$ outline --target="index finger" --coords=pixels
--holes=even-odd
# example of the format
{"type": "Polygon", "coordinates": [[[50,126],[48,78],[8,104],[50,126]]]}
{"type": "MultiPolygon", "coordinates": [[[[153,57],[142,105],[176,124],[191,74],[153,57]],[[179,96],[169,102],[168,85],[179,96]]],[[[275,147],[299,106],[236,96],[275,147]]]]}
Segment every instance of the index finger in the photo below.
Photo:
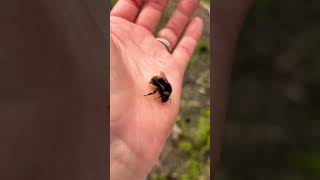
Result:
{"type": "Polygon", "coordinates": [[[123,18],[131,22],[134,22],[137,16],[140,11],[141,7],[143,6],[144,0],[119,0],[116,4],[112,9],[110,13],[111,16],[114,16],[123,18]]]}

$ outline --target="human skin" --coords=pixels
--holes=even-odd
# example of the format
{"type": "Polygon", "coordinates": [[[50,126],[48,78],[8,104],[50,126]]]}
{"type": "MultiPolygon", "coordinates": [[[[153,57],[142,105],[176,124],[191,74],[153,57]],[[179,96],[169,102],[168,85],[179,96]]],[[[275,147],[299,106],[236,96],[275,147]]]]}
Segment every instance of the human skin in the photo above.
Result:
{"type": "Polygon", "coordinates": [[[142,180],[152,168],[157,161],[164,144],[172,129],[179,111],[180,99],[184,73],[201,34],[203,24],[201,19],[196,17],[192,19],[192,15],[198,6],[200,0],[181,0],[166,26],[157,35],[165,38],[175,47],[170,54],[164,45],[157,41],[154,34],[156,28],[167,3],[165,0],[150,0],[145,2],[142,0],[120,0],[111,11],[110,18],[110,176],[111,180],[142,180]],[[149,84],[150,79],[156,75],[160,75],[161,70],[165,74],[172,87],[172,93],[168,102],[162,103],[159,94],[148,96],[143,96],[153,90],[149,84]],[[179,36],[183,36],[179,42],[178,41],[179,36]]]}
{"type": "Polygon", "coordinates": [[[215,169],[220,156],[222,140],[223,128],[223,123],[225,119],[226,112],[228,99],[228,90],[229,82],[236,44],[237,37],[240,30],[243,22],[251,4],[251,0],[214,0],[213,3],[213,16],[211,24],[211,27],[213,35],[213,69],[210,70],[213,72],[213,80],[212,78],[213,86],[211,86],[213,94],[213,112],[214,122],[213,127],[214,131],[213,141],[214,139],[213,149],[215,162],[213,162],[214,166],[213,169],[215,169]]]}

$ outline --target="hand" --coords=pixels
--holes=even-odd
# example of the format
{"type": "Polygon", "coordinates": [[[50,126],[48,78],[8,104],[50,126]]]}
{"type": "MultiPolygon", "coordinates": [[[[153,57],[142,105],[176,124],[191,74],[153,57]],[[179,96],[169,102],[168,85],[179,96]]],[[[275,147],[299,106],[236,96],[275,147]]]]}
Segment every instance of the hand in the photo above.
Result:
{"type": "Polygon", "coordinates": [[[112,180],[141,179],[149,172],[158,159],[162,148],[174,125],[179,109],[182,84],[184,73],[202,31],[202,20],[199,18],[191,18],[192,14],[198,6],[200,0],[181,0],[166,26],[158,33],[158,37],[162,37],[169,41],[172,46],[172,53],[168,52],[165,46],[158,41],[153,34],[160,20],[167,3],[167,0],[149,0],[144,2],[143,0],[119,0],[111,12],[110,21],[110,63],[111,67],[110,82],[111,85],[110,90],[110,115],[110,171],[112,180]],[[153,91],[149,83],[150,80],[153,76],[160,75],[161,70],[165,74],[172,87],[171,100],[163,103],[159,97],[159,93],[149,96],[143,96],[153,91]],[[178,40],[182,34],[180,42],[178,40]]]}

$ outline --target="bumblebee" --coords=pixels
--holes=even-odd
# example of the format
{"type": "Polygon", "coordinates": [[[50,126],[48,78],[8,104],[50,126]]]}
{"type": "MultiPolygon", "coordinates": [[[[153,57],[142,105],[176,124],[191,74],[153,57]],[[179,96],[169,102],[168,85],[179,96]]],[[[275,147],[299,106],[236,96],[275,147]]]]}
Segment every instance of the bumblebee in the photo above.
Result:
{"type": "Polygon", "coordinates": [[[165,74],[162,72],[160,72],[160,76],[155,76],[150,80],[149,84],[155,87],[156,89],[152,92],[148,94],[147,94],[143,96],[148,96],[154,94],[158,91],[160,95],[161,100],[162,102],[166,102],[168,101],[172,91],[172,89],[171,85],[168,81],[165,74]]]}

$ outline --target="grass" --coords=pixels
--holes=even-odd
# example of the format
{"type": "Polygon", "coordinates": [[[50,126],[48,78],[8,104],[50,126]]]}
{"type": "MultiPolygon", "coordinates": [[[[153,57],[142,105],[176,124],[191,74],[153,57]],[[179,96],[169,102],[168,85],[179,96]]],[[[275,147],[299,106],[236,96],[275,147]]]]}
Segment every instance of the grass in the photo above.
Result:
{"type": "MultiPolygon", "coordinates": [[[[182,120],[178,121],[178,125],[181,127],[183,134],[178,141],[178,147],[181,156],[185,157],[180,166],[173,166],[169,174],[175,174],[176,180],[195,180],[201,178],[209,177],[210,172],[210,163],[209,159],[210,149],[210,111],[209,107],[201,111],[197,120],[195,125],[194,125],[182,120]]],[[[164,173],[160,175],[151,177],[151,180],[168,180],[170,175],[164,173]]]]}

